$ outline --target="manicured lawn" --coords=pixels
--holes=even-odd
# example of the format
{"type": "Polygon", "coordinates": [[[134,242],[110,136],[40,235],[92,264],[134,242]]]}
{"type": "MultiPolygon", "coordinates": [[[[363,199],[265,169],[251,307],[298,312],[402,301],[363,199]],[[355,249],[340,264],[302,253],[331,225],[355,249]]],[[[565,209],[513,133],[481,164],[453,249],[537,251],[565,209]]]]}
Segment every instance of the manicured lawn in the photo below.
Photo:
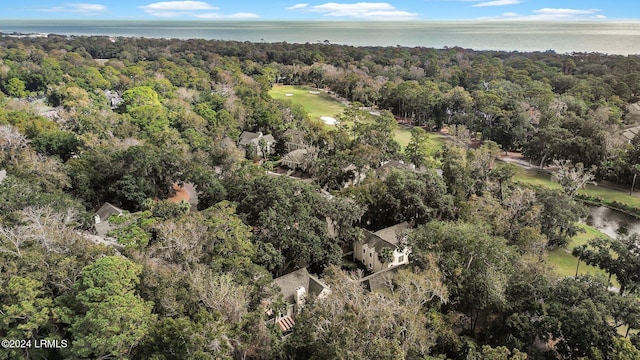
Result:
{"type": "MultiPolygon", "coordinates": [[[[575,276],[577,261],[576,257],[572,256],[569,249],[556,249],[548,254],[548,260],[554,267],[557,274],[563,277],[575,276]]],[[[583,262],[581,262],[579,269],[579,275],[585,275],[587,274],[594,275],[598,274],[607,278],[608,274],[604,270],[588,265],[583,262]]]]}
{"type": "Polygon", "coordinates": [[[448,137],[442,134],[438,133],[429,133],[429,140],[428,144],[430,151],[431,155],[433,155],[438,151],[443,148],[444,144],[448,141],[448,137]]]}
{"type": "Polygon", "coordinates": [[[312,120],[319,120],[323,116],[335,117],[343,111],[346,107],[345,105],[330,96],[330,95],[323,91],[318,94],[313,94],[309,91],[317,91],[314,88],[301,86],[275,85],[269,92],[270,96],[275,99],[285,99],[298,104],[302,105],[309,115],[312,120]],[[287,96],[287,94],[292,94],[292,96],[287,96]]]}
{"type": "MultiPolygon", "coordinates": [[[[604,201],[609,202],[617,201],[631,206],[640,207],[640,197],[631,196],[626,192],[614,189],[591,185],[587,185],[586,189],[581,189],[578,193],[590,196],[602,198],[604,201]]],[[[544,172],[533,170],[520,169],[519,173],[515,176],[515,180],[525,183],[559,189],[560,188],[559,184],[552,181],[550,174],[544,172]]]]}
{"type": "MultiPolygon", "coordinates": [[[[309,91],[318,91],[311,87],[303,86],[275,85],[269,92],[270,96],[275,99],[282,99],[289,100],[293,103],[302,105],[309,115],[311,119],[321,121],[321,116],[329,116],[334,118],[344,110],[346,106],[323,91],[318,94],[313,94],[309,91]]],[[[401,126],[395,130],[394,137],[404,150],[410,140],[410,128],[401,126]]],[[[432,154],[441,148],[445,141],[445,136],[438,134],[430,134],[429,139],[429,145],[432,150],[432,154]]],[[[364,119],[365,122],[373,121],[373,115],[368,119],[364,119]]],[[[344,124],[350,127],[354,124],[344,124]]]]}
{"type": "MultiPolygon", "coordinates": [[[[548,257],[549,262],[553,265],[557,274],[561,276],[575,276],[576,267],[578,259],[571,254],[574,247],[585,244],[590,240],[596,237],[606,238],[607,236],[594,228],[584,224],[578,224],[585,232],[578,234],[572,238],[566,249],[560,248],[549,252],[548,257]]],[[[600,275],[606,277],[609,275],[603,270],[596,267],[588,265],[581,261],[579,268],[579,275],[584,275],[588,274],[593,275],[600,275]]],[[[611,278],[615,285],[617,285],[615,278],[611,278]]]]}
{"type": "Polygon", "coordinates": [[[517,181],[537,186],[542,186],[556,189],[560,189],[560,185],[558,183],[551,181],[550,175],[546,173],[533,170],[519,169],[517,173],[514,178],[517,181]]]}

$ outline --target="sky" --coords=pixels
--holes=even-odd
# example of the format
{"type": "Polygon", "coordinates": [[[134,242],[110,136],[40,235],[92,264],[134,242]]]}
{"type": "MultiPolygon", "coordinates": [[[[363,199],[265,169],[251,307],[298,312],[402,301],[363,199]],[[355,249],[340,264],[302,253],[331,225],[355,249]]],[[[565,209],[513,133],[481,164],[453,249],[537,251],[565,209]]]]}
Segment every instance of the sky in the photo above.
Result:
{"type": "Polygon", "coordinates": [[[271,0],[245,0],[223,1],[218,0],[188,1],[110,0],[65,1],[19,0],[1,0],[0,19],[98,19],[121,20],[133,19],[148,20],[350,20],[544,20],[640,20],[640,6],[635,5],[637,0],[427,0],[401,0],[384,2],[370,1],[327,1],[295,0],[291,1],[271,0]]]}

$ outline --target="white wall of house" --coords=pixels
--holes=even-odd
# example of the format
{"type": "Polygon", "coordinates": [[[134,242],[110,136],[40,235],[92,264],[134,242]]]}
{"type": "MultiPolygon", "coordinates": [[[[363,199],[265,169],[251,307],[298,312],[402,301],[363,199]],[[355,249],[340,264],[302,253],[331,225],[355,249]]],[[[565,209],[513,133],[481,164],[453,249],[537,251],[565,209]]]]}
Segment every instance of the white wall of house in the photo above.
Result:
{"type": "Polygon", "coordinates": [[[410,249],[406,246],[402,252],[398,249],[394,250],[393,255],[394,259],[390,266],[396,266],[404,264],[408,264],[409,260],[410,249]]]}
{"type": "Polygon", "coordinates": [[[375,247],[371,247],[366,243],[361,243],[355,242],[354,247],[354,259],[360,262],[372,272],[376,272],[392,267],[408,263],[408,256],[410,252],[409,248],[405,247],[403,251],[396,249],[393,252],[393,261],[386,263],[380,262],[377,251],[376,251],[375,247]]]}

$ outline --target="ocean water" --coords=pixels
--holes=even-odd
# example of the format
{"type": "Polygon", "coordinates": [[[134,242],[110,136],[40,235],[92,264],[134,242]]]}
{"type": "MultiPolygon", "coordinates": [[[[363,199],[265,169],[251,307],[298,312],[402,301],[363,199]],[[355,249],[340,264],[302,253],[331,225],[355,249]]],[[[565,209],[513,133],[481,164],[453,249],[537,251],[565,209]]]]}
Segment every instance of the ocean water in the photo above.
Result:
{"type": "Polygon", "coordinates": [[[7,33],[13,32],[30,33],[49,33],[65,35],[97,35],[187,39],[191,38],[263,42],[314,43],[327,41],[331,43],[358,46],[397,46],[444,48],[458,46],[477,50],[542,51],[552,50],[558,53],[585,52],[594,52],[623,55],[640,54],[640,22],[587,21],[579,22],[527,22],[505,21],[496,22],[466,21],[429,21],[384,22],[332,21],[123,21],[99,20],[83,21],[61,20],[0,20],[0,31],[7,33]]]}

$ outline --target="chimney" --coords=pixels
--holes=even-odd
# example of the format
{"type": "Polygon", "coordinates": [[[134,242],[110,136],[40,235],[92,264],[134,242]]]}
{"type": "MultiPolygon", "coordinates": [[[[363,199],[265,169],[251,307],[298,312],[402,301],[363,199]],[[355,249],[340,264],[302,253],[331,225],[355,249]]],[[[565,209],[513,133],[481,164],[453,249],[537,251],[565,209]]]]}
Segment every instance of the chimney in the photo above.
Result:
{"type": "Polygon", "coordinates": [[[296,304],[296,311],[300,311],[304,305],[305,304],[306,292],[305,288],[302,286],[300,286],[296,288],[295,298],[296,304]]]}

